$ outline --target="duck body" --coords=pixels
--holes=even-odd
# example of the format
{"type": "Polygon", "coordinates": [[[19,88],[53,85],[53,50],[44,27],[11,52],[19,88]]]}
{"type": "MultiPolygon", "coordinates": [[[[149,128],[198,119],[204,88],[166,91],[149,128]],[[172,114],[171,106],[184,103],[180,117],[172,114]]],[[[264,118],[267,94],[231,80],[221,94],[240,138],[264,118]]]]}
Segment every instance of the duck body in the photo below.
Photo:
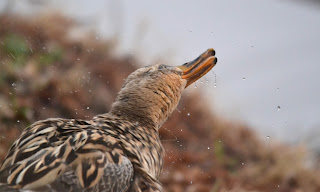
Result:
{"type": "Polygon", "coordinates": [[[0,191],[20,191],[18,190],[49,192],[59,191],[96,192],[124,192],[129,191],[136,192],[149,191],[147,192],[163,191],[159,179],[163,164],[164,151],[157,131],[175,109],[185,88],[210,70],[216,63],[215,53],[213,49],[209,49],[195,60],[178,67],[173,67],[162,65],[154,65],[141,68],[129,75],[111,108],[110,112],[96,116],[91,120],[82,120],[54,118],[36,122],[25,129],[9,150],[7,155],[0,169],[0,191]]]}
{"type": "MultiPolygon", "coordinates": [[[[163,150],[158,136],[156,132],[149,129],[148,137],[142,137],[147,133],[136,123],[132,123],[106,114],[94,117],[91,121],[82,120],[53,118],[36,122],[26,129],[13,145],[9,151],[5,162],[3,163],[2,174],[6,175],[10,175],[7,179],[10,183],[14,183],[25,189],[32,189],[35,191],[84,191],[127,191],[134,182],[134,167],[136,167],[137,174],[139,170],[151,173],[145,177],[158,178],[162,165],[163,150]],[[147,150],[150,155],[139,155],[141,151],[147,150]],[[43,183],[51,183],[48,185],[42,186],[43,183]],[[150,150],[145,147],[149,146],[150,150]]],[[[137,182],[140,178],[136,178],[137,182]]]]}

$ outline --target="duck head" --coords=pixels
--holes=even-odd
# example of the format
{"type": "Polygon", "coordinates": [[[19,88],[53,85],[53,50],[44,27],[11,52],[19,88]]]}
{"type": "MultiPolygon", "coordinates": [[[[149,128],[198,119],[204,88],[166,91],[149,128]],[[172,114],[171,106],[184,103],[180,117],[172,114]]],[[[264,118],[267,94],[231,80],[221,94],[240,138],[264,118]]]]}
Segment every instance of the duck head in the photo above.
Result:
{"type": "Polygon", "coordinates": [[[197,58],[180,66],[169,66],[161,64],[143,67],[135,71],[129,75],[111,108],[111,114],[145,126],[150,126],[159,129],[176,107],[181,97],[183,90],[191,84],[200,78],[213,68],[217,64],[217,59],[215,56],[215,52],[213,49],[209,49],[197,58]]]}

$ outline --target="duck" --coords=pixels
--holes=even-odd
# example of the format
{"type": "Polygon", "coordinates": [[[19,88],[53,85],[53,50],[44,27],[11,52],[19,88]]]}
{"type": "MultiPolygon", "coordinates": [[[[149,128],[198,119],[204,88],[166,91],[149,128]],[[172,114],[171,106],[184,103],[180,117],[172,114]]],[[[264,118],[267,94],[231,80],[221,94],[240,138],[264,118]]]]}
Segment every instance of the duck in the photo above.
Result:
{"type": "Polygon", "coordinates": [[[159,192],[163,190],[159,179],[163,165],[163,160],[165,153],[159,137],[158,130],[176,108],[184,89],[210,71],[216,64],[215,50],[210,48],[195,59],[180,66],[171,66],[160,64],[142,67],[131,73],[126,79],[109,112],[98,115],[89,120],[56,118],[51,118],[35,122],[26,128],[10,148],[0,169],[0,191],[31,191],[52,192],[56,191],[99,192],[124,192],[128,191],[137,192],[159,192]]]}

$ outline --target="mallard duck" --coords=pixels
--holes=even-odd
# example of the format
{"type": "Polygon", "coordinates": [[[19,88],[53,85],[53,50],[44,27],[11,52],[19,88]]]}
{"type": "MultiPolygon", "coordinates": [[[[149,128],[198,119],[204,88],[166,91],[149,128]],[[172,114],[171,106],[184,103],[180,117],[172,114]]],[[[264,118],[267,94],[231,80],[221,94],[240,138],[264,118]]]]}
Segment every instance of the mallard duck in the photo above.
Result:
{"type": "Polygon", "coordinates": [[[140,68],[129,75],[111,108],[108,113],[98,115],[90,120],[84,120],[53,118],[35,122],[25,129],[9,150],[0,170],[0,180],[2,191],[16,191],[20,190],[35,191],[75,191],[79,192],[90,191],[116,192],[133,191],[137,192],[144,191],[161,191],[162,189],[159,179],[163,164],[164,151],[158,134],[158,130],[176,108],[184,89],[211,70],[217,62],[214,49],[209,49],[193,61],[175,67],[159,64],[140,68]]]}

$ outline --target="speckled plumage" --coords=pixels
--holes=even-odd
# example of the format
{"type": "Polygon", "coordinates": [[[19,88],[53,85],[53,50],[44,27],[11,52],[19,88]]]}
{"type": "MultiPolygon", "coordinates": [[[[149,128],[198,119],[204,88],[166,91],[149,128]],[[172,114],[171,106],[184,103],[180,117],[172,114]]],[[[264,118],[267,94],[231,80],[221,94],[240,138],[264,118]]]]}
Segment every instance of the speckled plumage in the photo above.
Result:
{"type": "Polygon", "coordinates": [[[23,131],[21,135],[14,143],[10,149],[0,170],[0,190],[5,191],[17,191],[21,189],[36,191],[75,191],[80,192],[95,191],[100,192],[151,191],[161,191],[162,187],[158,179],[162,170],[164,151],[157,131],[177,106],[184,88],[191,83],[202,76],[212,68],[216,62],[213,49],[210,49],[195,60],[180,67],[171,67],[163,65],[157,65],[140,68],[128,76],[109,113],[99,115],[90,120],[82,120],[55,118],[35,122],[23,131]]]}

